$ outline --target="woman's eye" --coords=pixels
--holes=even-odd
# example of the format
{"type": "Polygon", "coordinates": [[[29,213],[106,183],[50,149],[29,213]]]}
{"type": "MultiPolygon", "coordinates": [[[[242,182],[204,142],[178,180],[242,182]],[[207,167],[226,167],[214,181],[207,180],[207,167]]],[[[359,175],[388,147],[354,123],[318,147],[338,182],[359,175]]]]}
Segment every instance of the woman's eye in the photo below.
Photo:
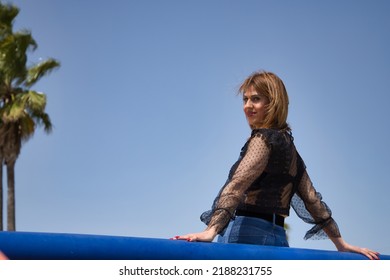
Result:
{"type": "Polygon", "coordinates": [[[259,96],[255,95],[257,96],[243,97],[243,102],[245,105],[248,101],[249,99],[251,103],[257,103],[261,101],[263,99],[261,98],[263,97],[259,96]]]}

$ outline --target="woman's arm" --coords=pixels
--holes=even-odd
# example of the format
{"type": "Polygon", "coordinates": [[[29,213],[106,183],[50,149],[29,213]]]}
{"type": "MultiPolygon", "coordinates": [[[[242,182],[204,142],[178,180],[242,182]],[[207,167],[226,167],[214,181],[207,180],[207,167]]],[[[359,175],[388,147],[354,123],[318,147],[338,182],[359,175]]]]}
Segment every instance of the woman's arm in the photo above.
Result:
{"type": "Polygon", "coordinates": [[[245,192],[250,186],[262,173],[267,165],[270,151],[265,139],[263,135],[256,135],[251,138],[246,152],[239,164],[232,177],[221,193],[208,226],[203,232],[189,234],[181,236],[177,236],[173,239],[182,239],[190,241],[212,241],[219,232],[227,225],[234,213],[238,205],[243,201],[245,192]]]}
{"type": "MultiPolygon", "coordinates": [[[[318,231],[323,230],[329,238],[334,244],[338,251],[345,252],[350,252],[359,253],[364,255],[368,258],[372,260],[379,259],[379,253],[370,249],[366,248],[357,247],[349,244],[342,238],[338,227],[336,223],[331,216],[331,212],[327,205],[323,202],[321,197],[316,191],[313,186],[308,174],[307,175],[306,169],[298,188],[298,194],[302,199],[308,212],[312,215],[313,223],[317,224],[314,228],[318,228],[318,231]]],[[[315,229],[313,234],[316,234],[315,229]]]]}
{"type": "Polygon", "coordinates": [[[333,242],[336,247],[338,251],[345,252],[350,252],[359,253],[364,255],[368,258],[372,260],[378,260],[379,258],[379,253],[370,249],[366,248],[362,248],[360,247],[351,245],[344,241],[342,237],[330,237],[331,241],[333,242]]]}

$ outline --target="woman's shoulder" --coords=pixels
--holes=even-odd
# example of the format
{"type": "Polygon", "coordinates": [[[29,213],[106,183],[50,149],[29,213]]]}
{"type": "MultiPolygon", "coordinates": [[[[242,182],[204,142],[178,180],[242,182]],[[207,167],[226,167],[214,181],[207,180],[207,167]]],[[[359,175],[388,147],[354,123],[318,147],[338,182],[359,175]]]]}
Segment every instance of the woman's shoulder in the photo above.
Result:
{"type": "Polygon", "coordinates": [[[288,134],[290,134],[288,131],[284,130],[269,128],[260,128],[258,129],[253,129],[251,133],[251,136],[263,136],[266,138],[275,138],[284,137],[288,134]]]}
{"type": "Polygon", "coordinates": [[[260,137],[265,140],[267,144],[273,145],[278,144],[282,144],[291,143],[293,139],[290,132],[286,130],[282,130],[269,128],[259,128],[261,129],[256,129],[252,130],[251,137],[251,138],[256,137],[260,137]]]}

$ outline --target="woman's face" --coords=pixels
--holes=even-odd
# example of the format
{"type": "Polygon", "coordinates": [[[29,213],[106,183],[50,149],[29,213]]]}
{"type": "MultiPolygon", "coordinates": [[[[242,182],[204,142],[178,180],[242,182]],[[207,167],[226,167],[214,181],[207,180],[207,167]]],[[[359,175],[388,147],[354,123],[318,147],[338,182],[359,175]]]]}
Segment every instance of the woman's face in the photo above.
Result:
{"type": "Polygon", "coordinates": [[[267,106],[269,102],[268,98],[256,92],[252,86],[243,94],[243,106],[244,112],[248,122],[249,126],[253,129],[262,127],[263,123],[266,113],[267,106]]]}

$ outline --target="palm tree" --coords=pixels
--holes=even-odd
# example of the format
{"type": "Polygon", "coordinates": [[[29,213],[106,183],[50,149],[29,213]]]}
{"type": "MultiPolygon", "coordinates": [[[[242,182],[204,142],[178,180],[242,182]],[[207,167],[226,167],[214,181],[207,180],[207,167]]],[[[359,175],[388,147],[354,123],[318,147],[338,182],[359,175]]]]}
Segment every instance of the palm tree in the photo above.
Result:
{"type": "Polygon", "coordinates": [[[52,124],[49,115],[45,112],[46,102],[46,95],[31,89],[37,82],[41,78],[56,68],[60,66],[59,62],[54,59],[48,59],[40,63],[27,66],[27,52],[33,51],[37,48],[37,44],[29,31],[25,30],[13,33],[13,22],[19,12],[18,8],[10,4],[4,5],[0,2],[0,168],[0,230],[3,230],[2,209],[3,196],[2,185],[3,165],[5,165],[7,170],[7,230],[12,231],[16,231],[15,220],[15,164],[21,150],[23,143],[32,137],[37,126],[43,126],[45,132],[49,133],[52,129],[52,124]]]}

